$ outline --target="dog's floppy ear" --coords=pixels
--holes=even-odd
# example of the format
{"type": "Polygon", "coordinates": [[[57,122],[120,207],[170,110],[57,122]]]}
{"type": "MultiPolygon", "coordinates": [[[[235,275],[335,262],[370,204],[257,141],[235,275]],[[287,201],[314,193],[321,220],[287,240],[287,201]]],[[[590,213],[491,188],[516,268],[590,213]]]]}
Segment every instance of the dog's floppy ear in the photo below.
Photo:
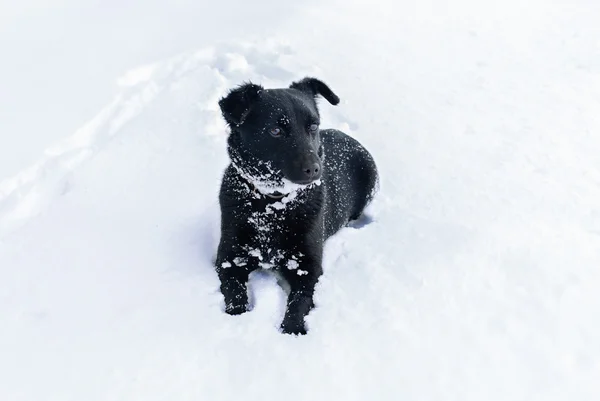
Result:
{"type": "Polygon", "coordinates": [[[317,95],[321,95],[333,105],[337,105],[340,100],[339,98],[325,83],[318,79],[310,77],[307,77],[299,81],[293,82],[290,86],[290,88],[296,89],[306,93],[314,97],[317,95]]]}
{"type": "Polygon", "coordinates": [[[219,104],[223,117],[230,126],[234,125],[237,126],[243,123],[249,112],[253,102],[257,100],[264,89],[262,86],[249,82],[243,84],[232,90],[224,97],[219,100],[219,104]]]}

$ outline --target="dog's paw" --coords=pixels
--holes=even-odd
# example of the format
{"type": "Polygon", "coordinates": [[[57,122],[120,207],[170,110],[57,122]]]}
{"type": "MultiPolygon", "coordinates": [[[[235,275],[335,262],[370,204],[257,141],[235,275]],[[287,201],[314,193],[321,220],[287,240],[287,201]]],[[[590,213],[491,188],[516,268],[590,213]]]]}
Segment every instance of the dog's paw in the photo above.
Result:
{"type": "Polygon", "coordinates": [[[231,303],[227,303],[225,308],[225,312],[230,315],[239,315],[244,313],[248,311],[248,307],[247,303],[235,302],[229,302],[231,303]]]}
{"type": "Polygon", "coordinates": [[[284,320],[281,325],[281,329],[282,333],[286,334],[301,335],[307,335],[307,330],[304,321],[292,321],[284,320]]]}

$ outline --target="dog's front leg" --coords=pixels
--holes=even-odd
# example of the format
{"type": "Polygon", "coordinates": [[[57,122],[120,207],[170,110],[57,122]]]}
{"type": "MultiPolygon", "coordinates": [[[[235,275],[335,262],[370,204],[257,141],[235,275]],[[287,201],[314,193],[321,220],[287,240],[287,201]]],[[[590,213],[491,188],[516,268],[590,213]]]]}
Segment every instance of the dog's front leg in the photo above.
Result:
{"type": "Polygon", "coordinates": [[[290,265],[294,269],[284,268],[282,271],[284,277],[290,286],[290,293],[288,297],[286,313],[282,322],[281,327],[282,331],[287,334],[307,334],[305,318],[314,306],[313,298],[315,286],[319,279],[322,273],[320,258],[311,262],[307,260],[300,263],[297,268],[295,262],[290,265]]]}
{"type": "Polygon", "coordinates": [[[244,313],[248,310],[248,297],[247,286],[249,274],[259,266],[252,259],[247,257],[247,253],[236,246],[228,246],[221,242],[216,261],[216,270],[221,283],[220,288],[224,298],[225,306],[225,310],[228,314],[237,315],[244,313]]]}

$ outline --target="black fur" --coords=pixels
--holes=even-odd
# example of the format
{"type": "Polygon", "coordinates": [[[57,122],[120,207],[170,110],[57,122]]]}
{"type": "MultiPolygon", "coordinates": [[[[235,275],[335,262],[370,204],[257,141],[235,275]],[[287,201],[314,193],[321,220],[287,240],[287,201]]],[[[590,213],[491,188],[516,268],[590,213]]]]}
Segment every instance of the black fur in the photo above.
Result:
{"type": "Polygon", "coordinates": [[[306,334],[304,318],[313,307],[314,288],[321,274],[324,241],[352,220],[358,218],[375,193],[378,182],[377,168],[372,157],[356,140],[337,130],[318,130],[320,119],[315,97],[320,94],[332,104],[339,104],[339,99],[326,84],[316,78],[306,78],[283,89],[265,89],[258,85],[247,83],[233,90],[219,102],[222,113],[230,128],[228,151],[231,161],[224,174],[219,197],[221,212],[221,236],[216,259],[216,270],[220,280],[227,313],[235,315],[246,312],[248,304],[247,285],[249,274],[260,267],[276,269],[290,285],[286,312],[281,327],[284,333],[306,334]],[[290,193],[284,189],[289,186],[296,187],[290,193]]]}

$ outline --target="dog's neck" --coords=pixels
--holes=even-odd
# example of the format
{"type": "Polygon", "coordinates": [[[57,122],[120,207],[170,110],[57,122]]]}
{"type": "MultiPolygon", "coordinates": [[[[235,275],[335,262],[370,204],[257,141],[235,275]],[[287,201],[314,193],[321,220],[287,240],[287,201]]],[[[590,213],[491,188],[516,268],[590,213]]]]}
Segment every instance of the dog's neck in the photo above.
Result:
{"type": "Polygon", "coordinates": [[[240,180],[242,182],[247,185],[250,191],[257,197],[264,197],[276,200],[280,200],[289,195],[309,189],[315,185],[320,185],[320,180],[307,185],[297,184],[279,176],[270,166],[260,161],[256,161],[257,165],[261,166],[261,170],[249,166],[233,146],[227,146],[231,164],[240,180]]]}
{"type": "Polygon", "coordinates": [[[236,172],[239,179],[246,185],[247,185],[251,193],[255,195],[255,197],[265,197],[276,200],[279,200],[288,194],[284,192],[279,192],[275,188],[281,187],[275,181],[261,180],[255,177],[243,168],[243,162],[239,155],[236,151],[230,148],[230,162],[236,172]],[[271,187],[275,190],[270,190],[271,187]]]}
{"type": "Polygon", "coordinates": [[[251,193],[255,195],[255,197],[265,197],[276,200],[279,200],[290,193],[282,192],[274,189],[280,187],[274,182],[270,182],[263,180],[258,180],[248,173],[232,158],[231,163],[240,181],[244,183],[249,189],[251,193]],[[273,191],[269,189],[273,187],[273,191]]]}
{"type": "Polygon", "coordinates": [[[316,186],[321,186],[321,181],[319,180],[305,185],[293,183],[283,178],[283,182],[273,181],[257,178],[248,173],[232,159],[231,164],[239,181],[244,184],[255,198],[267,198],[278,201],[296,198],[296,195],[302,192],[308,191],[316,186]]]}
{"type": "Polygon", "coordinates": [[[247,178],[243,175],[238,173],[239,176],[241,180],[245,182],[248,186],[250,190],[255,196],[260,197],[266,197],[275,200],[281,200],[286,194],[277,191],[270,193],[264,193],[259,190],[250,179],[247,178]]]}

